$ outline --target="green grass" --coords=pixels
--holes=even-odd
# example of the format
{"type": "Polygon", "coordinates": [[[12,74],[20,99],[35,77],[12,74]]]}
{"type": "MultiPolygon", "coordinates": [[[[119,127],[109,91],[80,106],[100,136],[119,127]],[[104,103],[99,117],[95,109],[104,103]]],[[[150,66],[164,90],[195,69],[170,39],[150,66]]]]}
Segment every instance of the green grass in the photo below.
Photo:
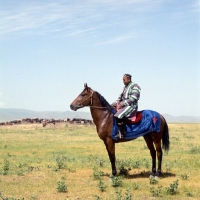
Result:
{"type": "Polygon", "coordinates": [[[43,127],[39,125],[26,125],[4,126],[0,126],[0,198],[29,200],[34,199],[55,200],[74,199],[106,199],[110,200],[125,199],[149,199],[153,198],[172,199],[200,199],[200,175],[199,171],[200,167],[200,124],[169,124],[170,136],[170,150],[168,155],[163,155],[163,176],[156,181],[152,180],[155,184],[150,181],[149,177],[151,170],[151,158],[143,137],[130,142],[116,144],[117,170],[121,175],[114,179],[110,176],[111,170],[110,164],[104,144],[97,135],[95,126],[70,126],[60,125],[43,127]],[[178,179],[178,184],[175,188],[174,184],[178,179]]]}

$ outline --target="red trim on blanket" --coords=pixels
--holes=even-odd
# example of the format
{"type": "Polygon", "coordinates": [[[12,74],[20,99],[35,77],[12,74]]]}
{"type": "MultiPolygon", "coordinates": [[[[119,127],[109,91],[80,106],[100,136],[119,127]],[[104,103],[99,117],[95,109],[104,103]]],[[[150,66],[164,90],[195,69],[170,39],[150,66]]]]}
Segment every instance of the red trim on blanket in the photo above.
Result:
{"type": "Polygon", "coordinates": [[[126,124],[134,124],[140,122],[142,118],[142,113],[143,112],[140,111],[136,112],[136,118],[133,122],[130,117],[130,120],[129,118],[127,119],[126,120],[126,124]]]}

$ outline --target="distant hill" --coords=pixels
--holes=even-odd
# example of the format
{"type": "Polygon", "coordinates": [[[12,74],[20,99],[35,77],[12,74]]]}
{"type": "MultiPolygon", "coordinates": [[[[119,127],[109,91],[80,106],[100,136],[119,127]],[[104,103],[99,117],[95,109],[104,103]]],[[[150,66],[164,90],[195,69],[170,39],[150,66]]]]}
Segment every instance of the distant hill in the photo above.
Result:
{"type": "Polygon", "coordinates": [[[174,116],[167,114],[163,114],[163,115],[165,118],[167,122],[172,123],[200,123],[200,116],[197,117],[193,116],[174,116]]]}
{"type": "Polygon", "coordinates": [[[35,111],[23,109],[6,109],[0,108],[0,122],[4,122],[14,120],[19,120],[25,118],[44,118],[51,119],[49,118],[58,119],[64,119],[68,118],[72,119],[75,118],[92,119],[91,114],[88,112],[81,112],[67,111],[63,112],[55,111],[35,111]]]}
{"type": "MultiPolygon", "coordinates": [[[[46,118],[51,119],[49,118],[58,119],[63,119],[68,118],[72,119],[75,118],[92,119],[90,112],[81,112],[75,111],[77,112],[71,111],[60,112],[58,111],[35,111],[23,109],[8,109],[0,108],[0,122],[4,122],[14,120],[19,120],[25,118],[46,118]]],[[[163,115],[168,123],[200,123],[200,116],[197,117],[193,116],[174,116],[167,114],[163,114],[163,115]]]]}

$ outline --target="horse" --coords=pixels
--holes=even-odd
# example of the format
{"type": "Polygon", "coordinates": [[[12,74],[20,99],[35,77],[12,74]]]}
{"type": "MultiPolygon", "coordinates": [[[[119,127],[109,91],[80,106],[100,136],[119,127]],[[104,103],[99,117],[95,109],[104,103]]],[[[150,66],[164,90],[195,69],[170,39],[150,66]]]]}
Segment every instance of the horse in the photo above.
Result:
{"type": "MultiPolygon", "coordinates": [[[[115,152],[115,143],[131,141],[133,139],[128,139],[122,138],[118,140],[114,140],[111,135],[112,135],[112,131],[114,120],[113,108],[101,94],[87,86],[87,84],[84,84],[84,88],[82,92],[78,96],[70,105],[71,110],[75,111],[81,108],[86,107],[90,107],[90,110],[93,121],[96,126],[97,133],[99,137],[104,142],[110,161],[112,170],[112,174],[114,177],[117,173],[115,161],[116,161],[115,152]]],[[[160,176],[162,172],[161,169],[163,152],[162,151],[163,148],[167,153],[169,150],[169,143],[170,145],[168,126],[164,117],[158,113],[160,117],[160,132],[150,132],[144,135],[143,136],[151,155],[152,161],[152,169],[151,176],[160,176]],[[156,155],[157,153],[158,167],[156,171],[156,155]],[[161,143],[162,140],[162,145],[161,143]]]]}

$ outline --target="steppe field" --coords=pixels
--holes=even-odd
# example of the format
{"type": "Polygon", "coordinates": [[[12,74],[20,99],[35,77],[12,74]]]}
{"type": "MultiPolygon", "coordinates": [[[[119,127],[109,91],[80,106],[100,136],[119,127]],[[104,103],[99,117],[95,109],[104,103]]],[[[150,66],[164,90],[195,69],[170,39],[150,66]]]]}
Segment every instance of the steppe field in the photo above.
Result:
{"type": "Polygon", "coordinates": [[[71,125],[64,123],[54,125],[50,124],[43,128],[41,124],[23,124],[8,126],[0,126],[0,199],[7,200],[93,200],[120,200],[143,199],[200,199],[200,124],[169,124],[170,144],[170,150],[168,154],[164,153],[163,160],[162,176],[157,179],[150,176],[151,170],[151,158],[145,142],[142,137],[129,142],[116,144],[116,153],[118,176],[114,177],[110,175],[111,171],[110,162],[104,145],[97,135],[95,126],[77,125],[71,125]]]}

